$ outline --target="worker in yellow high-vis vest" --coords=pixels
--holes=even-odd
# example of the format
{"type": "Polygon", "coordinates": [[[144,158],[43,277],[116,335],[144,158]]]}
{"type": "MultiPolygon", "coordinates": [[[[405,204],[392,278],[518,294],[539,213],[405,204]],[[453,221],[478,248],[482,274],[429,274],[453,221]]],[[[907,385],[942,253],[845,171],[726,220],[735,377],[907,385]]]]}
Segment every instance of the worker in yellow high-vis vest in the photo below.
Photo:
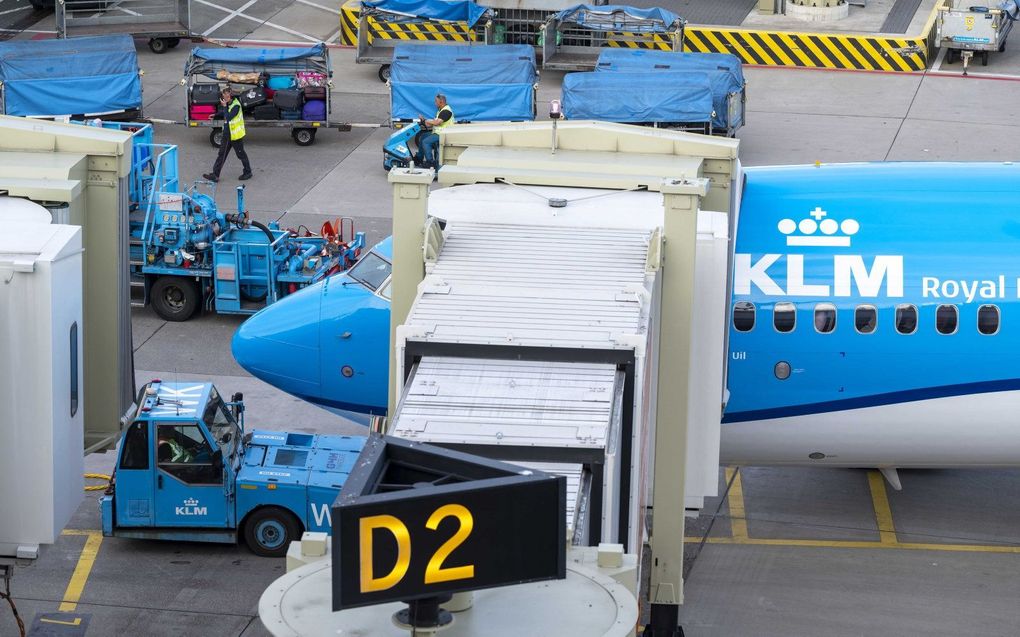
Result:
{"type": "Polygon", "coordinates": [[[230,87],[222,89],[220,96],[220,110],[224,120],[222,142],[211,173],[204,173],[203,178],[217,183],[222,168],[232,147],[243,166],[243,172],[239,177],[240,181],[252,178],[251,166],[243,144],[245,130],[242,107],[239,100],[234,97],[230,87]]]}
{"type": "Polygon", "coordinates": [[[418,152],[415,163],[426,167],[439,168],[438,150],[439,138],[437,131],[456,122],[454,114],[444,94],[438,93],[433,100],[437,109],[436,117],[427,120],[424,115],[419,115],[420,119],[424,126],[431,129],[418,138],[418,152]]]}

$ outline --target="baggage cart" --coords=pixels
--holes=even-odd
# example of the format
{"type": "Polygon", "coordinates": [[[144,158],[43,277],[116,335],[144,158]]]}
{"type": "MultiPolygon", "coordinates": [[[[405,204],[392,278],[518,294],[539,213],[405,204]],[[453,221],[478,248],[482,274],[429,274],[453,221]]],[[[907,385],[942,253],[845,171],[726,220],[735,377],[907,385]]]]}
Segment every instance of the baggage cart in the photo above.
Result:
{"type": "Polygon", "coordinates": [[[1016,0],[1003,0],[994,6],[976,6],[961,0],[950,0],[948,5],[939,8],[937,22],[937,39],[940,46],[947,49],[946,62],[950,64],[961,58],[964,51],[980,53],[983,66],[987,66],[990,52],[1003,52],[1006,46],[1006,42],[1016,20],[1020,18],[1020,2],[1016,0]]]}
{"type": "Polygon", "coordinates": [[[645,9],[619,5],[578,5],[551,15],[543,27],[541,42],[543,69],[574,71],[594,70],[601,51],[607,48],[615,48],[677,52],[682,50],[685,20],[672,12],[658,8],[645,9]]]}
{"type": "Polygon", "coordinates": [[[384,82],[389,80],[394,47],[409,41],[425,44],[489,44],[493,43],[492,11],[469,0],[370,0],[362,3],[359,18],[357,36],[356,63],[380,64],[379,79],[384,82]]]}
{"type": "Polygon", "coordinates": [[[326,106],[322,119],[306,119],[307,110],[293,119],[255,119],[252,107],[244,109],[246,129],[257,128],[276,128],[289,129],[294,142],[300,146],[311,146],[319,129],[329,128],[350,132],[352,124],[331,119],[332,107],[332,69],[325,43],[306,48],[251,49],[247,48],[194,48],[187,62],[182,83],[186,88],[185,120],[188,127],[211,129],[209,135],[210,143],[217,148],[222,144],[223,119],[197,118],[192,110],[194,96],[200,88],[231,86],[236,95],[261,90],[267,93],[272,90],[260,85],[264,79],[276,76],[292,76],[297,81],[304,77],[313,78],[305,88],[319,88],[326,106]]]}
{"type": "Polygon", "coordinates": [[[148,46],[154,53],[161,54],[178,45],[182,39],[192,38],[190,0],[57,0],[55,4],[55,20],[58,39],[91,35],[124,34],[148,40],[148,46]]]}

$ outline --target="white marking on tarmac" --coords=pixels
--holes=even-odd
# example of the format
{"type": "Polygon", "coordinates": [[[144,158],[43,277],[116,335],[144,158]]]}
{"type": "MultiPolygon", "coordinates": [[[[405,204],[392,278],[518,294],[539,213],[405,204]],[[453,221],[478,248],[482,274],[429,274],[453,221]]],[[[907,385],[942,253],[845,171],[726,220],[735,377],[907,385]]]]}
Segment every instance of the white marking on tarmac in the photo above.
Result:
{"type": "Polygon", "coordinates": [[[335,15],[339,15],[339,9],[329,7],[306,0],[297,0],[299,3],[321,9],[325,11],[335,15]]]}
{"type": "Polygon", "coordinates": [[[325,40],[325,43],[331,43],[337,40],[340,34],[341,30],[339,29],[336,31],[325,40]]]}
{"type": "Polygon", "coordinates": [[[217,29],[225,24],[238,15],[244,10],[255,4],[259,0],[251,0],[236,10],[232,11],[224,7],[207,2],[202,2],[202,0],[197,0],[201,3],[228,12],[228,15],[201,34],[204,36],[208,36],[217,29]]]}
{"type": "Polygon", "coordinates": [[[21,6],[23,7],[18,7],[16,8],[3,11],[0,11],[0,15],[4,15],[17,12],[20,11],[26,10],[30,8],[29,6],[21,6]]]}

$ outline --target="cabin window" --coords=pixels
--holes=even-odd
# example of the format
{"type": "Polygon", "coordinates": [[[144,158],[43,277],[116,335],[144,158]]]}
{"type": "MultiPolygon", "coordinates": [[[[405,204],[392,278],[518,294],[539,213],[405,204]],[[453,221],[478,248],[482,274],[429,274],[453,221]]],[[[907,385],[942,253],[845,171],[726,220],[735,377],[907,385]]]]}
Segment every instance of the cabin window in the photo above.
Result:
{"type": "Polygon", "coordinates": [[[877,326],[877,311],[875,307],[870,305],[861,305],[856,308],[854,316],[855,328],[858,333],[865,334],[869,334],[874,332],[877,326]]]}
{"type": "Polygon", "coordinates": [[[213,451],[197,425],[160,424],[157,429],[158,440],[157,449],[157,467],[188,484],[217,484],[222,482],[222,469],[213,462],[213,451]]]}
{"type": "Polygon", "coordinates": [[[125,433],[120,468],[126,470],[145,470],[149,469],[148,432],[147,424],[143,422],[134,422],[125,433]]]}
{"type": "Polygon", "coordinates": [[[912,334],[917,330],[918,315],[916,306],[909,304],[899,304],[895,310],[895,319],[896,331],[901,334],[912,334]]]}
{"type": "Polygon", "coordinates": [[[998,307],[994,305],[981,305],[978,310],[978,320],[977,325],[979,333],[983,335],[993,335],[997,333],[999,329],[1000,317],[1000,312],[998,307]]]}
{"type": "Polygon", "coordinates": [[[776,331],[783,333],[793,332],[796,322],[796,313],[794,304],[787,302],[775,303],[774,312],[774,327],[776,331]]]}
{"type": "Polygon", "coordinates": [[[945,335],[953,334],[957,331],[958,323],[958,308],[954,305],[939,305],[936,311],[936,328],[939,333],[945,335]]]}
{"type": "Polygon", "coordinates": [[[834,331],[836,324],[836,309],[834,305],[829,303],[822,303],[815,306],[814,321],[815,330],[820,333],[830,333],[834,331]]]}
{"type": "Polygon", "coordinates": [[[755,307],[753,303],[742,301],[734,304],[732,320],[734,329],[740,332],[749,332],[754,328],[755,322],[755,307]]]}

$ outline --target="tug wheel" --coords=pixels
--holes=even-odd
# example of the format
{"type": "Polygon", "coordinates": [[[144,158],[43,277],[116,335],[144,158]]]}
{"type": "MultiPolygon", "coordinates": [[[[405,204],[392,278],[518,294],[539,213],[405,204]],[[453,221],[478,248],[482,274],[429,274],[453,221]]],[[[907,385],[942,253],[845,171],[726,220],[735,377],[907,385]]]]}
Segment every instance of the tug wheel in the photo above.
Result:
{"type": "Polygon", "coordinates": [[[300,525],[291,513],[283,509],[275,507],[266,507],[257,510],[249,516],[244,529],[245,540],[251,550],[257,555],[265,557],[282,557],[286,555],[290,543],[298,539],[300,535],[300,525]]]}

